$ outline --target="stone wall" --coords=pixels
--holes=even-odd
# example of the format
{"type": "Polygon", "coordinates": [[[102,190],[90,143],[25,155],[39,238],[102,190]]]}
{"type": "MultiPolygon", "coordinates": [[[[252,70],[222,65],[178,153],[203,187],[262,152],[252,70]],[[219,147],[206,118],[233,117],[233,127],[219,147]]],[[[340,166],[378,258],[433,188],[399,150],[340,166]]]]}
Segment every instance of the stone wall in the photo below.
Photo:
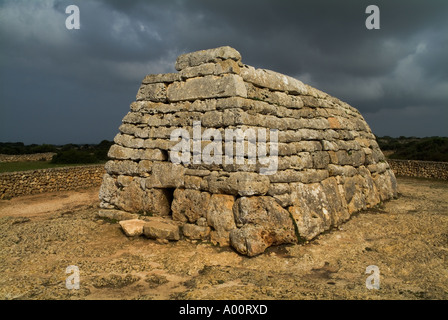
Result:
{"type": "Polygon", "coordinates": [[[98,165],[92,165],[69,167],[45,169],[5,173],[0,173],[0,199],[8,199],[13,197],[48,192],[73,190],[97,186],[99,187],[105,172],[103,163],[98,165]]]}
{"type": "Polygon", "coordinates": [[[0,154],[0,162],[16,162],[37,161],[50,161],[56,153],[37,153],[35,154],[30,154],[14,155],[0,154]]]}
{"type": "Polygon", "coordinates": [[[390,165],[396,176],[418,177],[436,179],[444,180],[448,180],[448,162],[419,161],[413,160],[403,160],[389,159],[388,162],[390,165]]]}
{"type": "Polygon", "coordinates": [[[290,77],[270,70],[258,69],[242,64],[239,52],[229,46],[196,52],[179,56],[176,63],[177,73],[150,75],[145,77],[129,112],[124,118],[109,153],[111,160],[106,165],[106,173],[100,190],[101,208],[119,210],[146,215],[147,223],[141,231],[150,238],[159,238],[170,233],[170,239],[178,239],[176,230],[184,237],[190,239],[205,239],[222,246],[231,246],[241,253],[251,256],[262,253],[268,246],[313,239],[321,233],[344,222],[354,213],[396,196],[397,190],[395,177],[377,143],[374,135],[358,110],[340,100],[290,77]],[[227,137],[228,130],[244,132],[239,138],[244,150],[257,150],[256,157],[250,157],[248,152],[238,158],[235,150],[239,149],[237,141],[229,147],[217,143],[215,139],[227,137]],[[206,161],[200,156],[213,154],[213,161],[206,161]],[[159,216],[156,220],[148,216],[159,216]]]}

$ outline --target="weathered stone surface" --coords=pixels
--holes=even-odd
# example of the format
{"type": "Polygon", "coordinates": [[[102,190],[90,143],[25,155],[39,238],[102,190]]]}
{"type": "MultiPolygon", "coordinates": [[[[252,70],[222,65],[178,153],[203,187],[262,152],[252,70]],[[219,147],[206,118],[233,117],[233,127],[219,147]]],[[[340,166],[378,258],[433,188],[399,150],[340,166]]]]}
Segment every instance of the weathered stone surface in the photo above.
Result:
{"type": "Polygon", "coordinates": [[[245,81],[249,82],[257,86],[267,88],[278,91],[284,91],[288,92],[292,94],[298,94],[307,95],[307,89],[305,85],[300,81],[291,77],[270,70],[262,69],[256,69],[247,65],[246,67],[241,69],[241,75],[245,81]]]}
{"type": "Polygon", "coordinates": [[[210,199],[206,217],[209,226],[213,228],[211,232],[211,239],[212,243],[218,244],[221,246],[229,246],[229,234],[232,229],[236,228],[235,221],[233,213],[234,197],[230,195],[217,194],[213,194],[210,199]]]}
{"type": "Polygon", "coordinates": [[[152,239],[156,239],[176,241],[180,239],[179,226],[171,220],[155,217],[149,217],[146,221],[143,227],[143,234],[147,237],[152,239]]]}
{"type": "Polygon", "coordinates": [[[140,171],[136,162],[128,160],[109,160],[105,165],[106,172],[117,175],[119,174],[130,175],[134,175],[138,173],[140,171]]]}
{"type": "Polygon", "coordinates": [[[173,219],[177,221],[194,223],[201,217],[205,217],[209,204],[210,198],[210,194],[206,192],[202,192],[197,190],[181,189],[176,189],[174,192],[173,201],[171,206],[173,219]]]}
{"type": "Polygon", "coordinates": [[[273,198],[264,196],[258,197],[242,197],[237,200],[234,205],[234,212],[237,229],[233,229],[230,233],[230,240],[231,244],[238,252],[252,256],[262,253],[268,246],[289,243],[293,243],[297,241],[293,223],[287,210],[283,209],[273,198]]]}
{"type": "Polygon", "coordinates": [[[143,234],[143,229],[144,225],[146,222],[142,220],[137,219],[134,219],[130,220],[120,221],[119,223],[123,231],[127,236],[132,237],[139,236],[143,234]]]}
{"type": "Polygon", "coordinates": [[[343,183],[344,191],[349,213],[351,214],[367,208],[366,207],[365,196],[362,189],[364,182],[363,178],[359,174],[354,176],[345,178],[343,183]]]}
{"type": "Polygon", "coordinates": [[[157,102],[162,102],[166,101],[167,94],[166,85],[162,83],[155,83],[153,84],[142,84],[137,94],[136,100],[139,101],[143,100],[147,100],[157,102]]]}
{"type": "Polygon", "coordinates": [[[179,74],[177,73],[168,73],[166,74],[152,74],[148,75],[143,79],[142,83],[144,84],[163,83],[169,83],[180,80],[179,74]]]}
{"type": "Polygon", "coordinates": [[[138,214],[133,214],[125,211],[119,210],[99,210],[97,216],[101,218],[105,218],[113,220],[122,221],[130,220],[134,220],[138,218],[138,214]]]}
{"type": "Polygon", "coordinates": [[[397,196],[397,190],[396,179],[392,171],[393,170],[386,170],[384,174],[377,174],[377,175],[373,177],[374,182],[379,192],[380,197],[381,201],[384,201],[392,198],[397,196]]]}
{"type": "Polygon", "coordinates": [[[136,149],[124,147],[116,144],[110,148],[108,155],[111,159],[120,160],[153,160],[162,161],[167,160],[168,157],[167,154],[158,149],[136,149]]]}
{"type": "Polygon", "coordinates": [[[143,201],[143,211],[149,215],[160,216],[167,216],[172,212],[170,207],[173,195],[169,189],[159,189],[155,188],[153,189],[146,189],[145,194],[143,201]]]}
{"type": "Polygon", "coordinates": [[[175,66],[176,70],[182,70],[188,67],[192,67],[200,65],[205,63],[212,62],[218,62],[222,60],[230,59],[236,61],[240,61],[241,57],[240,53],[236,50],[228,46],[221,47],[207,50],[203,50],[185,54],[178,56],[175,66]]]}
{"type": "Polygon", "coordinates": [[[195,224],[193,224],[185,223],[182,228],[183,231],[183,235],[188,238],[194,240],[204,240],[208,238],[210,234],[210,228],[207,226],[199,226],[195,224]]]}
{"type": "Polygon", "coordinates": [[[116,184],[116,179],[107,173],[103,175],[103,181],[100,188],[99,193],[99,199],[103,202],[110,203],[113,198],[115,197],[118,190],[118,188],[116,184]]]}
{"type": "Polygon", "coordinates": [[[335,178],[331,177],[326,179],[321,182],[323,192],[327,201],[323,203],[329,213],[331,217],[331,226],[339,226],[343,222],[349,219],[350,215],[347,208],[347,204],[345,200],[341,195],[339,187],[335,178]]]}
{"type": "Polygon", "coordinates": [[[234,74],[240,74],[240,68],[237,62],[232,60],[223,60],[216,63],[207,63],[203,64],[193,67],[188,67],[180,71],[180,77],[184,79],[187,78],[191,78],[209,75],[220,75],[229,73],[234,74]]]}
{"type": "Polygon", "coordinates": [[[324,231],[329,229],[332,224],[332,219],[327,198],[321,183],[302,184],[304,183],[291,183],[291,196],[293,205],[288,209],[294,219],[298,228],[299,233],[302,238],[309,240],[313,238],[324,231]]]}
{"type": "Polygon", "coordinates": [[[208,183],[208,190],[212,193],[221,193],[228,194],[245,196],[258,195],[264,195],[268,191],[270,182],[268,176],[262,175],[252,172],[232,172],[228,178],[214,174],[209,175],[205,179],[208,183]]]}
{"type": "Polygon", "coordinates": [[[170,162],[153,162],[151,169],[151,176],[145,179],[146,188],[173,188],[182,187],[184,184],[184,177],[185,167],[179,164],[175,164],[170,162]]]}
{"type": "Polygon", "coordinates": [[[237,75],[229,74],[228,75],[218,76],[212,76],[212,75],[199,78],[193,78],[183,82],[176,82],[169,85],[167,92],[168,100],[173,102],[178,101],[214,98],[239,96],[242,97],[247,97],[247,92],[241,77],[237,75]]]}

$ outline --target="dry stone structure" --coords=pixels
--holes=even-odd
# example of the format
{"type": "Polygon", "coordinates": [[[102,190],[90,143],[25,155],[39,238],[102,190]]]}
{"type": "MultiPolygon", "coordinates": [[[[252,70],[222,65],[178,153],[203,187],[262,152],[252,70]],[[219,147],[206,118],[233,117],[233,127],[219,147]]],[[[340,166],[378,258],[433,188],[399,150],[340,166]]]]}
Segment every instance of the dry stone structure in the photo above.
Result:
{"type": "Polygon", "coordinates": [[[258,69],[242,64],[240,52],[228,46],[180,55],[176,62],[177,73],[150,75],[145,77],[129,112],[124,118],[110,150],[100,194],[101,206],[100,217],[121,217],[128,222],[121,224],[125,232],[134,235],[142,234],[161,241],[175,241],[183,238],[210,241],[221,246],[231,246],[242,254],[252,256],[262,253],[268,246],[311,240],[321,233],[344,222],[354,213],[396,196],[397,188],[395,177],[384,157],[369,127],[359,112],[349,105],[296,79],[268,70],[258,69]],[[224,144],[229,131],[232,144],[224,144]]]}

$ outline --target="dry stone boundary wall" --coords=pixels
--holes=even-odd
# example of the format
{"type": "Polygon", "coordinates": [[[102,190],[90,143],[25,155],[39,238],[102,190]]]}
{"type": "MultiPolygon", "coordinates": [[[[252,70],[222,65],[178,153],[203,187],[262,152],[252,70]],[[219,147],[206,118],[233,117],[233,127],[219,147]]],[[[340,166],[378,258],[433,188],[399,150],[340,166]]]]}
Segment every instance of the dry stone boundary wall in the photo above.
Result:
{"type": "Polygon", "coordinates": [[[50,161],[56,153],[38,153],[34,154],[13,155],[1,154],[0,155],[0,163],[3,162],[16,162],[37,161],[50,161]]]}
{"type": "MultiPolygon", "coordinates": [[[[177,73],[150,75],[145,77],[129,112],[124,118],[109,153],[111,160],[106,165],[106,172],[100,191],[102,216],[122,215],[123,211],[138,214],[146,223],[137,220],[134,226],[148,237],[165,240],[183,238],[208,240],[221,246],[231,246],[244,255],[253,256],[262,253],[268,246],[313,239],[321,233],[346,221],[354,213],[374,206],[397,195],[396,179],[367,124],[357,109],[340,100],[290,77],[270,70],[258,69],[243,64],[239,52],[229,46],[179,55],[176,64],[177,73]],[[173,130],[181,128],[194,137],[193,121],[201,121],[201,133],[208,129],[215,129],[223,138],[227,129],[278,130],[278,140],[274,142],[268,133],[268,149],[278,146],[278,169],[270,175],[260,175],[261,161],[253,165],[246,156],[243,164],[229,164],[224,160],[220,163],[187,163],[175,164],[170,161],[170,151],[179,141],[170,139],[173,130]]],[[[201,141],[204,150],[210,141],[201,141]]]]}
{"type": "Polygon", "coordinates": [[[415,160],[405,160],[389,159],[388,162],[394,172],[396,176],[416,177],[436,179],[443,180],[448,180],[448,162],[419,161],[415,160]]]}
{"type": "Polygon", "coordinates": [[[44,169],[5,173],[0,173],[0,199],[9,199],[13,197],[49,192],[74,190],[100,186],[105,172],[103,163],[98,165],[93,165],[70,167],[44,169]]]}

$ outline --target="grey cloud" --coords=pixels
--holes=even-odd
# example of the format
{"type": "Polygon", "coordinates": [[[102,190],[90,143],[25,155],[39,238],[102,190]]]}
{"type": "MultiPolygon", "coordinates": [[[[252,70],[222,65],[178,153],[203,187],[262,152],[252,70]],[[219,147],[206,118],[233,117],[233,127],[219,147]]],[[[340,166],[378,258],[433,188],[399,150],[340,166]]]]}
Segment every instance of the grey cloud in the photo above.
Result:
{"type": "Polygon", "coordinates": [[[447,126],[441,124],[441,119],[447,119],[448,97],[448,40],[446,36],[448,29],[448,3],[444,1],[374,1],[381,11],[381,29],[369,31],[365,27],[365,8],[372,2],[363,0],[339,1],[272,1],[268,0],[248,1],[212,1],[208,0],[142,1],[95,0],[87,1],[62,0],[28,1],[0,1],[0,40],[2,47],[0,54],[0,140],[22,140],[26,142],[92,142],[113,138],[119,123],[134,98],[141,79],[148,73],[173,72],[175,59],[181,53],[224,45],[233,46],[241,52],[244,63],[277,71],[294,76],[350,103],[364,114],[378,135],[387,134],[405,135],[413,126],[420,135],[431,134],[448,135],[447,126]],[[79,5],[81,13],[81,29],[73,32],[65,29],[65,8],[70,4],[79,5]],[[395,126],[386,116],[389,112],[392,117],[402,116],[407,122],[398,121],[395,126]],[[435,126],[421,127],[423,118],[428,124],[433,119],[435,126]],[[423,116],[409,110],[426,110],[423,116]],[[32,120],[23,120],[23,114],[32,115],[32,120]],[[58,124],[71,120],[66,127],[58,124]],[[49,121],[58,125],[49,126],[49,121]],[[84,129],[77,132],[76,126],[84,129]]]}

